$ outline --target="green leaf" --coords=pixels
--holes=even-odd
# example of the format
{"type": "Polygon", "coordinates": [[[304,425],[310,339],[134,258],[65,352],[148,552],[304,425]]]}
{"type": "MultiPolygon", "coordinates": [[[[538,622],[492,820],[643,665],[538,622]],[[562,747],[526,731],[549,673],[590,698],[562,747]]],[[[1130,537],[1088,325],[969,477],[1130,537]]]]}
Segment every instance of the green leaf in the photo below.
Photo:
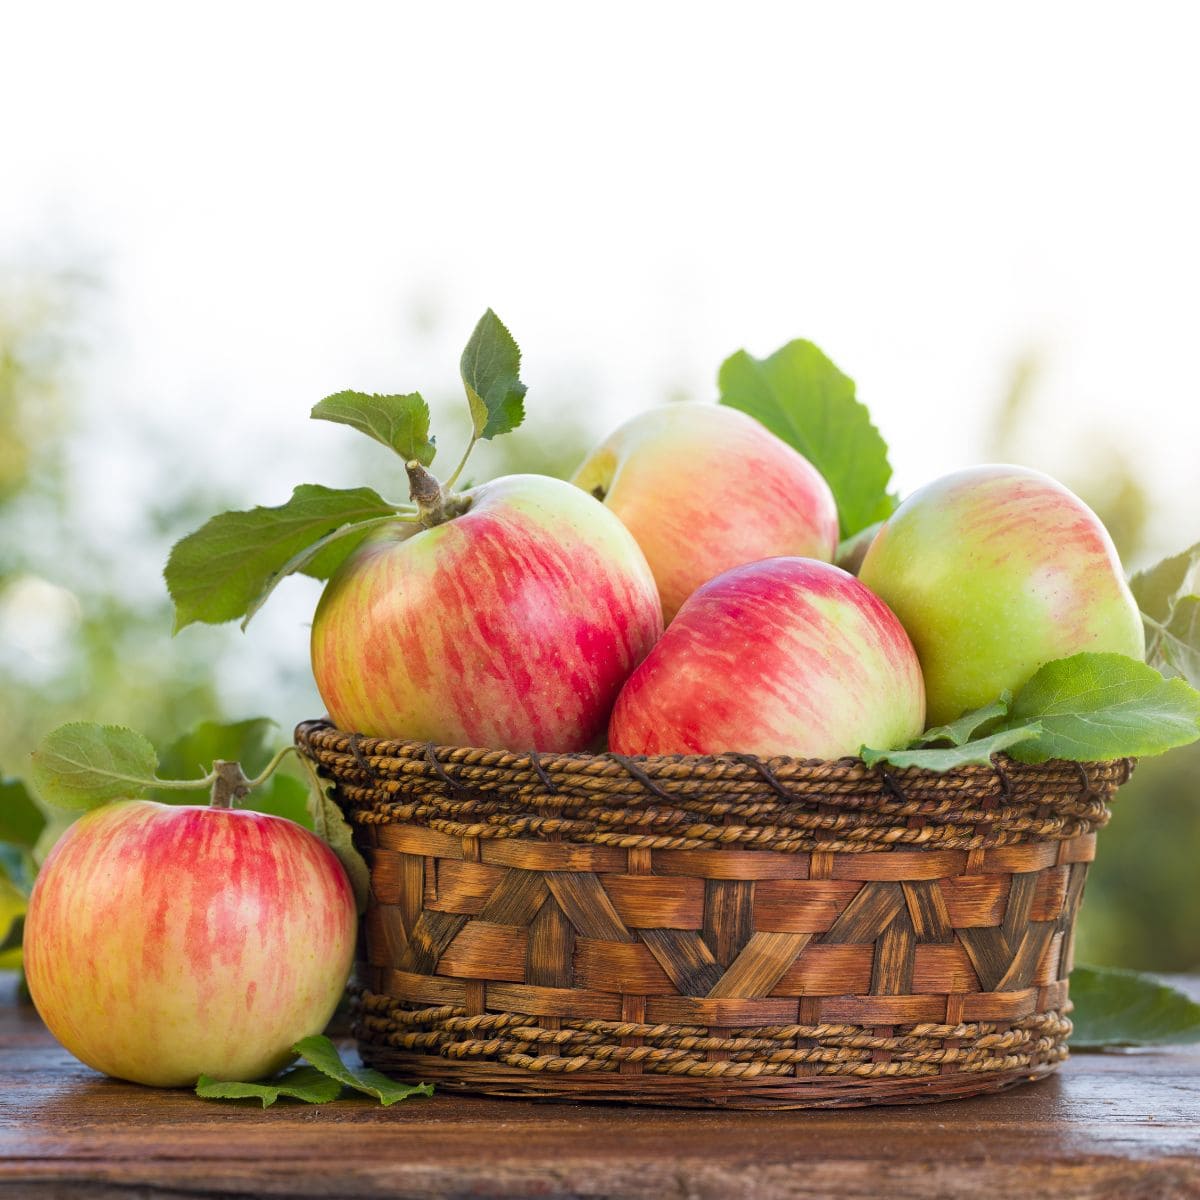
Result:
{"type": "Polygon", "coordinates": [[[720,403],[748,413],[807,458],[827,480],[838,506],[841,538],[848,539],[868,526],[889,516],[899,501],[887,490],[892,474],[885,441],[871,421],[868,409],[855,398],[855,385],[811,342],[796,339],[765,359],[757,359],[742,349],[726,360],[719,370],[720,403]]]}
{"type": "Polygon", "coordinates": [[[32,781],[44,800],[63,809],[90,809],[117,798],[133,798],[156,783],[157,756],[153,746],[143,735],[123,727],[81,722],[62,726],[47,735],[32,756],[32,781]]]}
{"type": "Polygon", "coordinates": [[[1114,653],[1083,653],[1045,664],[1019,692],[1006,724],[1014,727],[1036,721],[1043,727],[1036,741],[1015,748],[1013,758],[1034,763],[1056,758],[1084,761],[1151,756],[1200,739],[1200,695],[1181,679],[1165,680],[1156,670],[1135,659],[1114,653]]]}
{"type": "Polygon", "coordinates": [[[0,779],[0,841],[32,849],[46,823],[45,816],[20,779],[0,779]]]}
{"type": "Polygon", "coordinates": [[[1041,727],[1034,723],[1022,727],[1003,730],[982,738],[945,748],[924,748],[876,751],[863,746],[859,755],[868,766],[885,762],[899,768],[912,767],[942,772],[973,764],[990,765],[993,755],[1020,743],[1030,741],[1039,735],[1041,727]]]}
{"type": "Polygon", "coordinates": [[[1078,966],[1070,975],[1070,997],[1074,1007],[1071,1019],[1075,1027],[1070,1044],[1076,1049],[1123,1045],[1146,1045],[1199,1042],[1200,1038],[1200,1006],[1182,992],[1142,973],[1132,971],[1078,966]]]}
{"type": "Polygon", "coordinates": [[[334,1044],[326,1036],[318,1035],[299,1041],[294,1048],[317,1069],[346,1086],[376,1098],[386,1107],[413,1095],[431,1096],[434,1090],[430,1084],[411,1085],[398,1083],[380,1072],[369,1068],[351,1069],[342,1060],[334,1044]]]}
{"type": "Polygon", "coordinates": [[[315,578],[327,578],[364,537],[368,529],[395,515],[398,510],[369,488],[342,490],[306,484],[297,487],[284,505],[220,514],[173,546],[164,574],[175,607],[175,632],[196,621],[216,624],[251,615],[282,577],[299,570],[315,578]]]}
{"type": "Polygon", "coordinates": [[[524,419],[523,399],[527,390],[519,378],[520,350],[510,333],[490,307],[477,324],[462,355],[460,369],[471,412],[474,437],[487,439],[509,432],[518,427],[524,419]]]}
{"type": "Polygon", "coordinates": [[[1200,688],[1200,595],[1191,594],[1178,597],[1173,606],[1169,620],[1157,633],[1152,651],[1156,656],[1155,666],[1166,675],[1183,677],[1192,687],[1200,688]]]}
{"type": "Polygon", "coordinates": [[[428,405],[419,393],[400,395],[380,395],[343,391],[325,398],[312,409],[310,417],[348,425],[368,435],[398,453],[406,462],[415,459],[428,468],[436,455],[435,440],[429,437],[430,415],[428,405]]]}
{"type": "MultiPolygon", "coordinates": [[[[206,776],[215,760],[238,761],[248,776],[255,777],[266,767],[281,740],[276,723],[268,718],[260,717],[231,723],[202,722],[163,750],[159,760],[159,777],[174,780],[198,779],[206,776]]],[[[305,782],[279,768],[269,779],[238,802],[238,807],[284,817],[311,829],[311,820],[308,809],[308,790],[305,782]]],[[[150,791],[150,798],[163,803],[192,804],[197,802],[194,794],[163,788],[150,791]]]]}
{"type": "Polygon", "coordinates": [[[929,729],[915,742],[913,746],[930,746],[943,741],[948,741],[954,746],[961,746],[970,740],[975,733],[989,723],[1008,714],[1012,698],[1011,693],[1005,690],[997,700],[986,706],[966,713],[951,723],[929,729]]]}
{"type": "Polygon", "coordinates": [[[1168,677],[1181,676],[1193,687],[1200,689],[1200,549],[1200,542],[1179,554],[1168,558],[1131,578],[1130,585],[1142,613],[1146,631],[1146,662],[1168,677]]]}
{"type": "Polygon", "coordinates": [[[1200,542],[1180,553],[1164,559],[1150,568],[1134,574],[1130,579],[1130,586],[1141,612],[1163,623],[1169,618],[1171,609],[1178,597],[1200,590],[1200,542]]]}
{"type": "Polygon", "coordinates": [[[7,872],[0,867],[0,954],[21,947],[24,918],[27,909],[28,899],[26,893],[8,878],[7,872]]]}
{"type": "Polygon", "coordinates": [[[206,1099],[259,1099],[265,1109],[282,1095],[309,1103],[323,1104],[337,1099],[343,1089],[340,1082],[310,1066],[299,1066],[266,1083],[251,1083],[216,1080],[206,1075],[201,1075],[195,1089],[197,1095],[206,1099]]]}
{"type": "Polygon", "coordinates": [[[370,873],[366,862],[353,843],[351,828],[333,797],[334,782],[320,775],[310,760],[300,754],[299,760],[308,778],[307,801],[311,827],[332,849],[344,868],[352,886],[360,915],[365,911],[370,889],[370,873]]]}

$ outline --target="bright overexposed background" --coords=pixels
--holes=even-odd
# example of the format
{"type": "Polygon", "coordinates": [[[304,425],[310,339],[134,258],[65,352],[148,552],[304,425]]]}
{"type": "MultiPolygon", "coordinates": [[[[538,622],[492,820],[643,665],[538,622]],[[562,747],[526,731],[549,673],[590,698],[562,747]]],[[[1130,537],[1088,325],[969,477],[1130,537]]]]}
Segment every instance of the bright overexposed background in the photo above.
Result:
{"type": "Polygon", "coordinates": [[[514,438],[548,461],[566,460],[622,416],[666,399],[714,397],[717,365],[738,347],[763,356],[796,335],[816,340],[854,380],[890,444],[899,489],[1000,452],[1057,473],[1133,529],[1124,543],[1133,565],[1200,539],[1200,172],[1195,167],[1200,85],[1194,54],[1200,24],[1189,4],[534,4],[36,3],[6,4],[0,38],[0,315],[28,340],[50,325],[45,402],[25,403],[5,437],[44,438],[28,479],[57,462],[57,492],[4,514],[0,660],[21,717],[2,750],[11,757],[63,715],[154,715],[157,680],[191,673],[203,702],[233,717],[268,712],[284,725],[320,710],[304,661],[315,583],[289,581],[244,637],[233,628],[188,630],[171,642],[159,572],[169,543],[219,507],[282,503],[296,482],[385,484],[394,466],[351,433],[305,419],[310,405],[333,390],[424,391],[440,414],[455,400],[457,355],[480,312],[493,306],[523,345],[528,418],[514,438]],[[141,623],[108,665],[126,686],[80,695],[79,639],[100,592],[139,612],[141,623]]]}

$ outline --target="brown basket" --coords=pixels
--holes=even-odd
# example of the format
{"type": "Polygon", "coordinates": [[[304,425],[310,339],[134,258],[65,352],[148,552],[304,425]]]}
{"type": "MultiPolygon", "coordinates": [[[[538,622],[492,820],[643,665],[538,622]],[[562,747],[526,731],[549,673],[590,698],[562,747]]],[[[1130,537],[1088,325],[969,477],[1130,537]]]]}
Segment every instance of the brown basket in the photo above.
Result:
{"type": "Polygon", "coordinates": [[[296,729],[298,747],[331,779],[371,869],[372,890],[359,973],[356,1032],[364,1061],[391,1073],[469,1092],[693,1106],[815,1107],[938,1100],[992,1090],[1046,1074],[1066,1057],[1073,925],[1107,800],[1129,776],[1132,762],[1024,765],[1006,759],[945,773],[867,768],[860,760],[761,760],[746,756],[623,759],[612,754],[522,754],[361,738],[312,721],[296,729]]]}

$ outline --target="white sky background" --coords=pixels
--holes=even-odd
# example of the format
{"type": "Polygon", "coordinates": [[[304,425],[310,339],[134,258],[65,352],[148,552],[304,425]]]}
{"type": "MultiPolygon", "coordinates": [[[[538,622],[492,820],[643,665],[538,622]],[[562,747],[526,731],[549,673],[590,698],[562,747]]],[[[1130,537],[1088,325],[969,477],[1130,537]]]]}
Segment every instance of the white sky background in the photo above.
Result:
{"type": "MultiPolygon", "coordinates": [[[[571,404],[597,429],[667,395],[711,396],[720,359],[741,346],[763,356],[794,335],[812,338],[852,376],[889,441],[901,491],[979,457],[982,430],[1020,355],[1036,350],[1047,467],[1084,431],[1106,430],[1145,459],[1157,495],[1152,537],[1163,551],[1200,539],[1200,167],[1199,16],[1190,3],[1166,4],[454,4],[69,4],[5,3],[0,28],[0,258],[66,237],[99,261],[107,288],[103,344],[85,379],[92,429],[80,469],[100,482],[127,468],[156,488],[141,425],[191,446],[196,472],[245,482],[246,500],[277,504],[295,481],[349,482],[325,468],[339,431],[304,419],[313,401],[341,387],[445,394],[455,385],[458,353],[477,316],[491,304],[522,341],[530,418],[520,436],[537,437],[538,413],[571,404]]],[[[116,532],[139,496],[136,484],[97,487],[93,521],[116,532]]],[[[292,630],[309,593],[280,619],[292,630]]]]}

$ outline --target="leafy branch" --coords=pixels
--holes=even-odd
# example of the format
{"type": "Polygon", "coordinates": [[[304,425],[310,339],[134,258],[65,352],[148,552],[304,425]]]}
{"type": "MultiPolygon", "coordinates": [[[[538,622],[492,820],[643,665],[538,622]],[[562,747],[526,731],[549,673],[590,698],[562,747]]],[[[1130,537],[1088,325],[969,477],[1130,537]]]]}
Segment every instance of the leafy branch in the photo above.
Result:
{"type": "MultiPolygon", "coordinates": [[[[297,572],[321,580],[328,579],[369,534],[382,528],[421,525],[427,511],[412,504],[390,503],[368,488],[342,490],[302,483],[284,505],[219,514],[174,545],[163,573],[175,607],[175,632],[194,622],[217,624],[240,618],[243,630],[283,579],[297,572]]],[[[448,491],[458,480],[477,441],[512,431],[523,421],[525,386],[519,379],[520,353],[516,341],[490,308],[478,323],[463,353],[460,368],[473,428],[465,453],[445,485],[435,485],[446,501],[437,508],[448,515],[461,510],[448,491]]],[[[436,455],[436,439],[430,432],[430,409],[420,393],[381,395],[344,390],[324,398],[311,409],[311,418],[347,425],[388,447],[405,462],[410,477],[432,479],[427,470],[436,455]]]]}

